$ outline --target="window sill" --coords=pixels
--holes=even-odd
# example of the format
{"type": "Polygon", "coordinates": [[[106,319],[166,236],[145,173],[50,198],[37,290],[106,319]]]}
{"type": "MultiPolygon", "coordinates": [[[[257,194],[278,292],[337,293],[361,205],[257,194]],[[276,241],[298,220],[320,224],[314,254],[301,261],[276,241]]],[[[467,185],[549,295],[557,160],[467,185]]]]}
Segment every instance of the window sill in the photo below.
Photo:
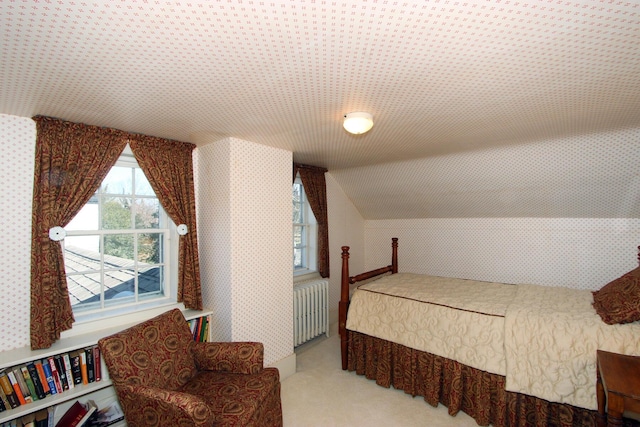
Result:
{"type": "MultiPolygon", "coordinates": [[[[68,333],[72,331],[66,331],[61,334],[61,339],[57,341],[49,348],[38,350],[33,350],[28,346],[0,352],[0,368],[25,364],[32,360],[39,359],[71,351],[80,348],[88,347],[96,344],[99,339],[121,331],[129,327],[147,320],[172,308],[171,306],[164,306],[164,307],[137,313],[138,318],[127,317],[124,321],[116,323],[110,323],[108,327],[104,328],[104,319],[100,327],[96,327],[95,322],[89,322],[94,324],[93,329],[72,335],[68,333]]],[[[201,311],[185,309],[183,307],[182,311],[186,320],[211,315],[213,311],[205,309],[201,311]]]]}
{"type": "Polygon", "coordinates": [[[122,326],[126,326],[141,322],[174,308],[178,308],[186,315],[185,311],[187,311],[182,303],[178,303],[166,301],[164,304],[155,303],[152,307],[142,308],[132,311],[125,308],[119,312],[115,310],[105,315],[100,313],[94,314],[83,314],[75,315],[76,320],[71,329],[61,333],[61,338],[68,338],[85,334],[105,328],[105,324],[109,328],[122,326]]]}
{"type": "Polygon", "coordinates": [[[293,280],[294,286],[296,283],[317,279],[321,279],[321,277],[319,273],[314,271],[315,272],[310,272],[302,274],[303,273],[296,275],[294,274],[293,280]]]}

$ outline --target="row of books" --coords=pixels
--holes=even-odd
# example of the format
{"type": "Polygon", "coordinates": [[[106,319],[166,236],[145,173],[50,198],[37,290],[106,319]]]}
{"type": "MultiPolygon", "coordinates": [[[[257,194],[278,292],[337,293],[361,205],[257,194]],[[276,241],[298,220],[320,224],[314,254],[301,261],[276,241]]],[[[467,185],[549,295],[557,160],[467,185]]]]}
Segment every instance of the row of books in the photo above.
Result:
{"type": "Polygon", "coordinates": [[[192,332],[195,342],[207,342],[209,334],[209,323],[208,316],[201,317],[189,320],[187,322],[192,332]]]}
{"type": "Polygon", "coordinates": [[[74,388],[79,385],[92,383],[102,380],[101,356],[99,349],[97,345],[33,361],[26,364],[0,370],[0,412],[43,399],[50,395],[55,395],[74,388]]]}
{"type": "Polygon", "coordinates": [[[0,424],[0,427],[54,427],[54,407],[49,407],[49,408],[38,411],[4,423],[0,424]]]}
{"type": "Polygon", "coordinates": [[[0,427],[105,427],[116,423],[124,419],[124,415],[118,401],[114,398],[100,407],[92,400],[82,403],[79,401],[74,402],[60,418],[56,424],[55,420],[55,412],[53,406],[0,424],[0,427]]]}

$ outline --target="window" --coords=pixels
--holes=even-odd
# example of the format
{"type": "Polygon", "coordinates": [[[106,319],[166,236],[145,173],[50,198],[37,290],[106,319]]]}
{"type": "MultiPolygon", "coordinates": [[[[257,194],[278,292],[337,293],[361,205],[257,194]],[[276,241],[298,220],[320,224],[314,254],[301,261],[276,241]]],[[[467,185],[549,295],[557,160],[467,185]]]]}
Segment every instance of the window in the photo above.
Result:
{"type": "Polygon", "coordinates": [[[315,217],[307,200],[301,180],[298,175],[293,185],[293,267],[294,275],[307,274],[317,270],[316,265],[317,229],[315,217]]]}
{"type": "Polygon", "coordinates": [[[66,273],[70,300],[75,315],[103,313],[118,309],[120,314],[126,306],[131,311],[167,302],[171,295],[170,276],[172,253],[170,239],[174,226],[160,204],[146,177],[128,148],[112,168],[97,191],[66,228],[67,235],[63,242],[66,273]]]}

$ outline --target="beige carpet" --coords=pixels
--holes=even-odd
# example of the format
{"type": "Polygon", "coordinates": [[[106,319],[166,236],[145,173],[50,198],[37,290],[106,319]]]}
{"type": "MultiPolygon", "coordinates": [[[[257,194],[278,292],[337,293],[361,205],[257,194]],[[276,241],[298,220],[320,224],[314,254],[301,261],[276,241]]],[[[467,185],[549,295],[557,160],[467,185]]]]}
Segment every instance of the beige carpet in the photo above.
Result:
{"type": "Polygon", "coordinates": [[[331,338],[318,338],[301,346],[296,350],[297,358],[297,372],[282,382],[282,399],[284,427],[402,427],[426,426],[433,427],[470,427],[477,426],[476,422],[464,413],[460,413],[453,417],[448,415],[447,408],[442,405],[435,409],[418,396],[414,398],[400,390],[388,389],[378,386],[374,382],[354,373],[341,370],[339,337],[336,330],[332,330],[331,338]]]}

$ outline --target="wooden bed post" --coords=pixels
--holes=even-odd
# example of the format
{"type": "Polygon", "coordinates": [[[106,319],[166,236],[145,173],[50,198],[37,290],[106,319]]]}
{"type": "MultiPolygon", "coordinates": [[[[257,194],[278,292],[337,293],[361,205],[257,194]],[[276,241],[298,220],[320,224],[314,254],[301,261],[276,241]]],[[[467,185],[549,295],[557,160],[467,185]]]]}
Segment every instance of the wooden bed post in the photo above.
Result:
{"type": "Polygon", "coordinates": [[[341,347],[342,369],[347,370],[347,337],[346,322],[349,303],[349,246],[342,246],[342,265],[341,288],[341,298],[339,304],[339,331],[341,342],[341,347]]]}
{"type": "Polygon", "coordinates": [[[392,238],[392,274],[394,274],[398,273],[398,238],[392,238]]]}
{"type": "Polygon", "coordinates": [[[360,281],[367,280],[376,276],[390,272],[394,274],[398,273],[398,238],[392,238],[392,261],[391,265],[373,270],[351,277],[349,275],[349,246],[342,246],[342,263],[341,292],[339,306],[339,331],[341,342],[341,349],[342,369],[347,371],[348,365],[348,342],[346,325],[348,310],[350,302],[350,285],[360,281]]]}

